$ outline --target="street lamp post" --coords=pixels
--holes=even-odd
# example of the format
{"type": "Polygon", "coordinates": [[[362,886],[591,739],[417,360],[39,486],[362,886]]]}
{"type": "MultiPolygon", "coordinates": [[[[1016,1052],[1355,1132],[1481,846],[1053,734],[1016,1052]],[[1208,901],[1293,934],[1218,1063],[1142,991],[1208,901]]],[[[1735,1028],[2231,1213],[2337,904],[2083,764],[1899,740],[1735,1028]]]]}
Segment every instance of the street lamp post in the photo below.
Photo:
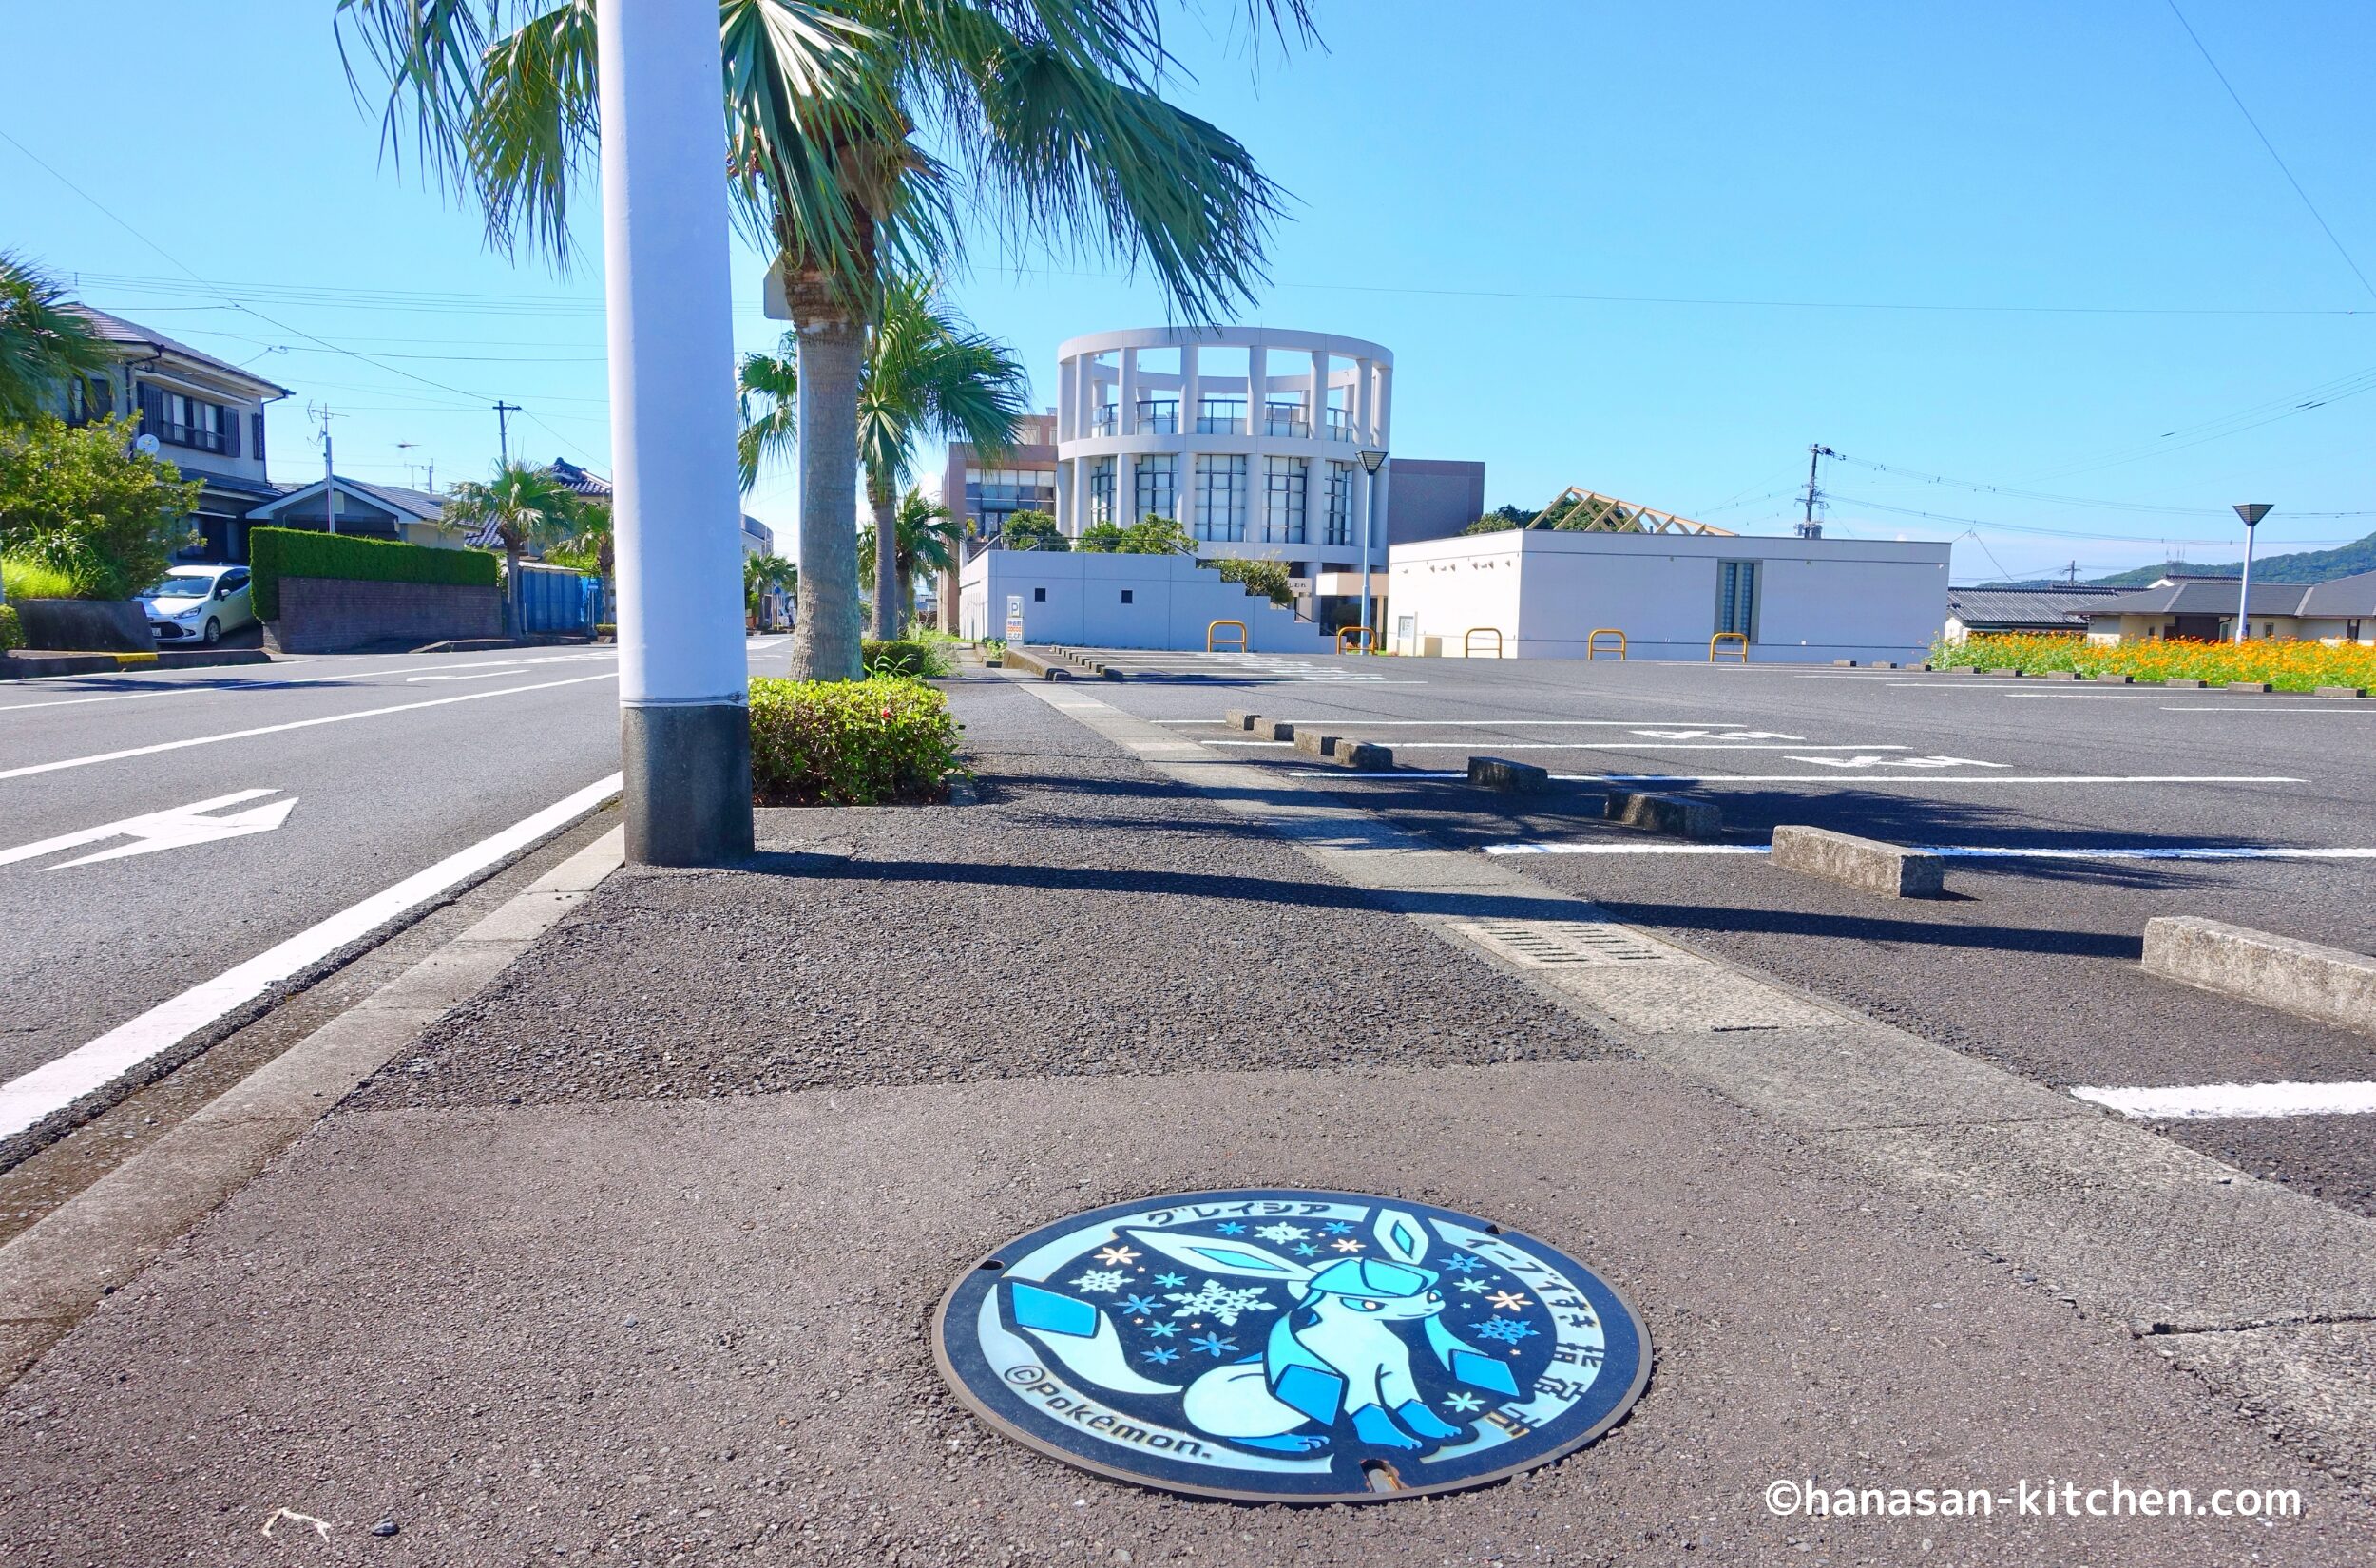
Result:
{"type": "Polygon", "coordinates": [[[708,0],[608,0],[597,9],[603,212],[615,509],[618,646],[627,859],[642,866],[721,866],[754,849],[747,669],[740,585],[739,502],[735,448],[729,231],[717,7],[708,0]]]}
{"type": "Polygon", "coordinates": [[[1368,503],[1363,509],[1360,567],[1362,580],[1360,623],[1364,629],[1366,651],[1374,653],[1378,640],[1377,628],[1371,623],[1371,564],[1373,518],[1377,509],[1380,491],[1378,476],[1388,454],[1383,449],[1361,449],[1357,455],[1370,482],[1368,503]]]}
{"type": "Polygon", "coordinates": [[[2249,624],[2249,602],[2254,537],[2257,524],[2272,509],[2271,504],[2261,503],[2234,504],[2233,509],[2243,521],[2247,530],[2247,540],[2239,591],[2239,605],[2234,641],[2240,644],[2246,641],[2249,624]]]}

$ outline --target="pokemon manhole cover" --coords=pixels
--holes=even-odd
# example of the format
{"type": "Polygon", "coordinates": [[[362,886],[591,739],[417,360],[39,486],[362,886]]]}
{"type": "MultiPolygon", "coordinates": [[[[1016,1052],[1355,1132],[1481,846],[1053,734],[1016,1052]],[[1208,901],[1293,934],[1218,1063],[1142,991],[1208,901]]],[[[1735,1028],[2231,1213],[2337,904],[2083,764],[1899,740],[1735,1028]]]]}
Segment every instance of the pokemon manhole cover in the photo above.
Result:
{"type": "Polygon", "coordinates": [[[1639,1395],[1651,1366],[1648,1338],[1635,1311],[1599,1276],[1542,1243],[1479,1219],[1416,1203],[1338,1193],[1262,1190],[1187,1195],[1107,1208],[1047,1226],[1000,1248],[950,1289],[935,1323],[936,1355],[961,1398],[1007,1434],[1073,1463],[1113,1477],[1181,1492],[1255,1501],[1346,1501],[1413,1496],[1475,1484],[1540,1465],[1583,1445],[1612,1425],[1639,1395]]]}

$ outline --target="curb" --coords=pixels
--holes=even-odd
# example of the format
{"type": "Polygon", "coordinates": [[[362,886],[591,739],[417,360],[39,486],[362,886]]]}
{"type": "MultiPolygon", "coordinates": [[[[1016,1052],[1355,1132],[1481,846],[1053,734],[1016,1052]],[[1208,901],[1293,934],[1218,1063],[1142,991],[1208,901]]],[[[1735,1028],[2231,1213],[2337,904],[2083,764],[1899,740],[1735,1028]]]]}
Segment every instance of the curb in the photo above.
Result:
{"type": "Polygon", "coordinates": [[[1774,867],[1830,880],[1861,891],[1892,898],[1938,897],[1943,889],[1943,860],[1938,856],[1882,842],[1811,827],[1786,825],[1773,829],[1769,860],[1774,867]]]}
{"type": "Polygon", "coordinates": [[[0,1248],[0,1388],[14,1381],[106,1294],[136,1276],[154,1257],[254,1176],[354,1089],[454,1007],[479,992],[623,862],[624,828],[602,835],[357,1004],[336,1016],[203,1106],[146,1148],[0,1248]]]}
{"type": "Polygon", "coordinates": [[[1679,836],[1688,840],[1706,842],[1722,838],[1721,809],[1714,802],[1675,795],[1634,792],[1615,792],[1607,797],[1605,819],[1629,827],[1679,836]]]}
{"type": "Polygon", "coordinates": [[[2348,1030],[2376,1033],[2376,958],[2198,917],[2157,917],[2148,920],[2143,940],[2142,966],[2153,974],[2348,1030]]]}

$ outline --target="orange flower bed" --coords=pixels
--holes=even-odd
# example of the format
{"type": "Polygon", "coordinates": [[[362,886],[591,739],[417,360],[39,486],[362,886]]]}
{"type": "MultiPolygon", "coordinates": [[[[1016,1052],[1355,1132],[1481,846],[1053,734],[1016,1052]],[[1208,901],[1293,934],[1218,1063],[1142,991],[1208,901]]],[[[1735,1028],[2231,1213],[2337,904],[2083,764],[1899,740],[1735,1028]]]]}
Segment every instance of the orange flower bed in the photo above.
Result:
{"type": "Polygon", "coordinates": [[[1960,644],[1934,644],[1930,660],[1935,667],[2016,668],[2030,674],[2071,669],[2085,678],[2123,674],[2141,681],[2194,679],[2213,683],[2266,682],[2279,690],[2310,691],[2322,686],[2376,688],[2376,647],[2290,640],[2249,641],[2243,643],[2175,639],[2096,644],[2079,638],[2048,634],[1975,635],[1960,644]]]}

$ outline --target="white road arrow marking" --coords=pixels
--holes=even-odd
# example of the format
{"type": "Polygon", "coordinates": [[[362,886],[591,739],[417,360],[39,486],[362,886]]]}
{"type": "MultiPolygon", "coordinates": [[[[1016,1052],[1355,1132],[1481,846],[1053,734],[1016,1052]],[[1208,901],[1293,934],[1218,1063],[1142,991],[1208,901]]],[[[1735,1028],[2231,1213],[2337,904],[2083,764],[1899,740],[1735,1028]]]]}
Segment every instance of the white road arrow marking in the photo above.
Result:
{"type": "Polygon", "coordinates": [[[1884,766],[1924,769],[1940,769],[1960,767],[2004,768],[2010,765],[1945,755],[1915,757],[1893,757],[1863,753],[1849,757],[1830,757],[1811,755],[1792,755],[1789,760],[1823,765],[1842,769],[1868,768],[1884,766]]]}
{"type": "Polygon", "coordinates": [[[224,816],[204,813],[277,793],[271,789],[250,789],[165,811],[144,814],[0,851],[0,866],[36,858],[111,838],[124,837],[134,841],[48,868],[56,870],[272,831],[282,825],[298,800],[294,796],[224,816]]]}

